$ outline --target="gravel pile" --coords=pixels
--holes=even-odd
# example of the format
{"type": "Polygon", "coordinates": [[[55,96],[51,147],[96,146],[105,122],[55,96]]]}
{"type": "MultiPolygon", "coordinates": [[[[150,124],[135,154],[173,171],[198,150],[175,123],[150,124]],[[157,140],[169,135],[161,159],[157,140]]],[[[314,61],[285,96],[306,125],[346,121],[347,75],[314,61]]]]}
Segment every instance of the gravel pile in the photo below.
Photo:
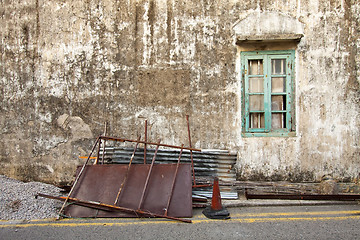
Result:
{"type": "Polygon", "coordinates": [[[0,219],[5,220],[26,220],[37,219],[54,218],[58,216],[58,212],[62,205],[62,202],[55,200],[39,197],[36,199],[35,197],[37,193],[42,193],[54,196],[59,196],[61,189],[51,185],[38,182],[30,182],[26,183],[6,177],[7,176],[0,175],[0,219]]]}

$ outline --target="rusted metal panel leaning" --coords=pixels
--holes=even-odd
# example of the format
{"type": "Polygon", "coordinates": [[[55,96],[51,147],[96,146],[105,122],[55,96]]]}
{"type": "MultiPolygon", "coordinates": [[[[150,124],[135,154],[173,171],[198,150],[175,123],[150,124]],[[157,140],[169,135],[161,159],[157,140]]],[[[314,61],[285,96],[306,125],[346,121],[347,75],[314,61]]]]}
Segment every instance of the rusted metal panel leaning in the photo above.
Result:
{"type": "MultiPolygon", "coordinates": [[[[192,217],[192,197],[191,164],[180,164],[181,154],[184,149],[197,151],[199,149],[186,148],[183,146],[176,146],[164,144],[141,141],[140,137],[136,140],[132,140],[121,138],[102,136],[97,138],[89,156],[82,167],[78,167],[76,178],[72,187],[67,197],[57,197],[51,196],[51,198],[65,201],[59,213],[59,216],[84,217],[159,217],[177,220],[185,222],[192,222],[179,217],[192,217]],[[97,145],[100,145],[101,140],[127,142],[135,142],[136,144],[133,154],[130,160],[129,164],[99,164],[99,151],[94,165],[88,164],[97,145]],[[156,150],[151,164],[131,164],[139,142],[150,145],[156,145],[156,150]],[[181,149],[177,164],[154,164],[157,151],[160,146],[181,149]],[[139,191],[142,187],[141,195],[139,195],[139,191]],[[66,206],[69,202],[73,203],[66,206]]],[[[47,197],[45,195],[39,194],[39,196],[47,197]]]]}

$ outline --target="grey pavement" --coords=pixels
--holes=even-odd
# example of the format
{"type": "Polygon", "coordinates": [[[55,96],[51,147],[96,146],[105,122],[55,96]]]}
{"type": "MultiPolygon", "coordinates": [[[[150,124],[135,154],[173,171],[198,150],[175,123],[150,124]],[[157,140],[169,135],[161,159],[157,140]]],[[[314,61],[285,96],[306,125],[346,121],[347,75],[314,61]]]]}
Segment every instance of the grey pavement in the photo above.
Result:
{"type": "MultiPolygon", "coordinates": [[[[10,223],[0,222],[0,239],[4,240],[9,239],[91,239],[138,239],[142,240],[151,239],[212,239],[216,240],[227,239],[319,239],[359,239],[360,235],[359,225],[360,221],[360,211],[357,205],[331,205],[326,206],[289,206],[279,207],[275,206],[269,207],[238,207],[228,208],[231,218],[226,220],[209,219],[202,215],[202,209],[195,209],[193,213],[192,224],[164,219],[135,218],[109,219],[64,219],[59,221],[49,220],[10,223]]],[[[275,204],[280,201],[270,201],[275,204]]]]}

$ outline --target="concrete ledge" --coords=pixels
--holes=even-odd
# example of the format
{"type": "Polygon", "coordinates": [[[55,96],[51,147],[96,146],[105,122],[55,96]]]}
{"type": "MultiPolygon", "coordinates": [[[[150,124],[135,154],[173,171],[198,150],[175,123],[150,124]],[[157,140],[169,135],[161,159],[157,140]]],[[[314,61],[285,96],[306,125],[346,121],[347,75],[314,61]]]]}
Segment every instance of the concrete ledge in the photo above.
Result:
{"type": "Polygon", "coordinates": [[[236,44],[239,45],[242,43],[257,42],[272,42],[291,41],[300,41],[303,36],[303,34],[268,34],[264,35],[253,35],[245,36],[241,35],[236,37],[236,44]]]}

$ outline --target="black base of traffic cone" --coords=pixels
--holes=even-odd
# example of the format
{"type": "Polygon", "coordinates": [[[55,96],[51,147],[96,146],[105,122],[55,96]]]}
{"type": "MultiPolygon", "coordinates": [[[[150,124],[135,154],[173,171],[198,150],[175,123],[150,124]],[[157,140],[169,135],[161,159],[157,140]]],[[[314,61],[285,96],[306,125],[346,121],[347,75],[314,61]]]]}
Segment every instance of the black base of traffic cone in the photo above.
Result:
{"type": "Polygon", "coordinates": [[[230,214],[227,209],[223,207],[221,210],[214,210],[209,206],[210,207],[206,207],[202,212],[207,218],[214,219],[230,219],[230,214]]]}
{"type": "Polygon", "coordinates": [[[202,213],[207,217],[211,219],[228,219],[230,218],[229,214],[230,215],[226,208],[223,207],[221,203],[221,194],[220,194],[218,178],[216,177],[215,177],[213,186],[213,190],[211,206],[208,207],[204,209],[202,213]]]}

